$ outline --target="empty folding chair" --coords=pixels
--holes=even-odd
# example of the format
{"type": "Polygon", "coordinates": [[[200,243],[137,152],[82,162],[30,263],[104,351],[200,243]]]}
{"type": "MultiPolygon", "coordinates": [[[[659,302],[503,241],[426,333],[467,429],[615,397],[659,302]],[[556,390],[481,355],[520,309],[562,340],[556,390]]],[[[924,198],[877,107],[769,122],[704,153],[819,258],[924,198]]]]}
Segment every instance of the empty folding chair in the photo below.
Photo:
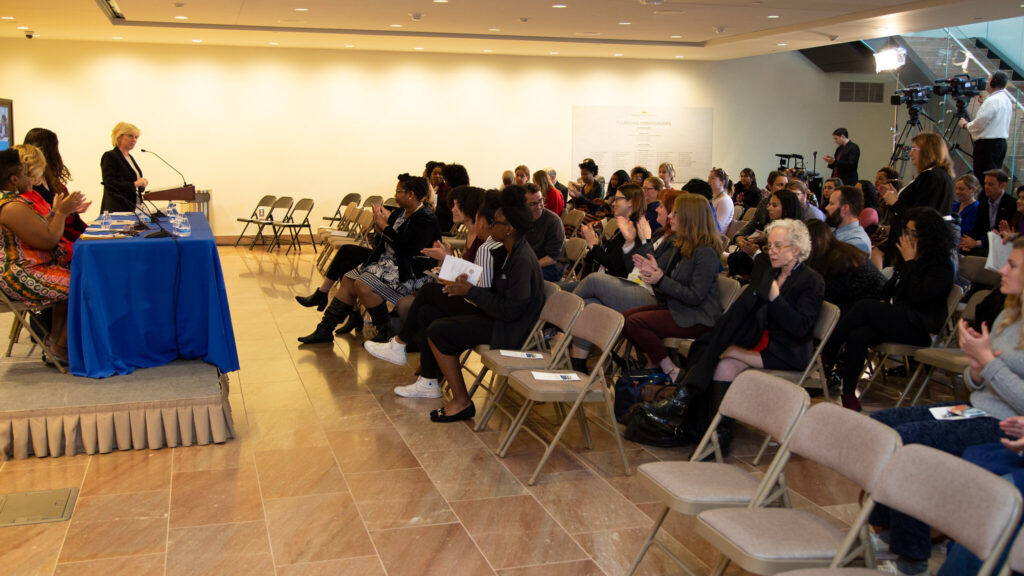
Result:
{"type": "Polygon", "coordinates": [[[563,216],[563,223],[565,227],[565,235],[567,239],[576,235],[580,226],[583,222],[586,215],[582,210],[573,209],[565,212],[563,216]]]}
{"type": "Polygon", "coordinates": [[[267,211],[264,218],[253,220],[251,223],[257,226],[257,232],[249,246],[251,251],[257,242],[268,243],[263,234],[263,230],[268,226],[275,222],[283,222],[290,213],[293,203],[293,197],[284,196],[276,199],[267,211]]]}
{"type": "Polygon", "coordinates": [[[559,290],[547,298],[536,323],[520,352],[532,352],[540,357],[528,358],[510,356],[504,351],[482,346],[477,349],[483,366],[470,389],[470,397],[481,384],[488,371],[492,372],[492,386],[491,393],[477,422],[476,430],[483,430],[504,396],[507,389],[507,378],[514,371],[526,369],[557,369],[570,367],[565,355],[561,350],[568,345],[570,338],[563,338],[554,349],[549,348],[544,337],[545,326],[550,323],[558,328],[564,334],[568,334],[584,306],[583,300],[574,294],[559,290]]]}
{"type": "Polygon", "coordinates": [[[732,382],[722,401],[718,412],[689,461],[678,462],[668,461],[647,463],[638,467],[638,479],[641,486],[665,506],[628,574],[634,574],[651,545],[658,545],[682,567],[684,563],[656,540],[657,533],[670,511],[692,516],[716,508],[772,504],[781,498],[788,507],[788,493],[781,475],[782,467],[788,453],[789,440],[798,421],[811,402],[806,391],[785,380],[756,371],[745,371],[732,382]],[[740,467],[723,463],[716,429],[724,416],[766,432],[779,443],[780,447],[762,478],[740,467]],[[714,454],[717,462],[702,462],[709,454],[714,454]]]}
{"type": "Polygon", "coordinates": [[[362,205],[365,209],[369,207],[376,204],[383,204],[383,197],[379,195],[374,195],[367,197],[364,201],[362,205]]]}
{"type": "Polygon", "coordinates": [[[330,227],[337,227],[339,221],[343,220],[345,211],[347,206],[352,203],[358,204],[360,200],[360,195],[357,193],[349,193],[344,196],[332,216],[326,216],[322,217],[323,220],[329,222],[330,227]]]}
{"type": "Polygon", "coordinates": [[[265,195],[259,201],[249,217],[245,218],[237,218],[236,220],[245,224],[242,231],[233,246],[237,247],[241,240],[244,236],[245,232],[250,224],[256,224],[260,221],[265,219],[271,208],[274,204],[276,200],[276,196],[272,195],[265,195]]]}
{"type": "Polygon", "coordinates": [[[867,518],[874,506],[872,496],[882,472],[901,444],[899,435],[891,428],[866,416],[830,403],[820,403],[811,407],[799,422],[790,442],[790,452],[823,465],[848,478],[867,494],[849,530],[845,532],[809,511],[783,508],[720,508],[700,513],[697,518],[697,533],[725,555],[712,573],[722,575],[729,563],[734,562],[745,570],[759,574],[773,574],[787,570],[815,567],[828,567],[842,550],[841,560],[835,565],[845,565],[855,556],[865,555],[870,568],[874,564],[867,532],[867,518]]]}
{"type": "MultiPolygon", "coordinates": [[[[574,417],[579,420],[588,448],[591,444],[588,425],[582,407],[582,403],[604,401],[610,423],[615,421],[612,395],[605,377],[605,369],[612,347],[618,338],[624,323],[622,315],[616,311],[601,305],[587,305],[570,330],[570,336],[585,338],[601,350],[601,356],[590,374],[571,371],[552,372],[532,370],[522,370],[510,373],[508,386],[526,400],[513,422],[498,451],[499,456],[504,457],[519,431],[524,428],[546,446],[545,452],[528,483],[533,486],[547,461],[574,417]],[[554,436],[549,443],[538,433],[525,426],[526,420],[535,405],[546,402],[571,404],[554,436]]],[[[616,432],[615,436],[626,473],[631,474],[621,435],[616,432]]],[[[565,345],[560,353],[567,354],[565,345]]]]}
{"type": "Polygon", "coordinates": [[[577,281],[581,279],[580,274],[584,258],[588,251],[588,246],[586,240],[578,237],[574,237],[566,239],[565,246],[565,252],[568,260],[568,264],[563,274],[563,281],[577,281]]]}
{"type": "Polygon", "coordinates": [[[294,246],[301,252],[301,246],[300,235],[303,229],[307,230],[315,253],[317,252],[316,243],[309,220],[309,215],[315,205],[314,200],[307,198],[302,198],[294,205],[285,222],[275,222],[271,224],[274,230],[274,239],[268,251],[279,245],[282,232],[288,232],[290,241],[286,256],[294,246]]]}
{"type": "MultiPolygon", "coordinates": [[[[742,291],[742,286],[737,280],[719,274],[718,279],[718,288],[719,302],[723,311],[727,311],[739,296],[742,291]]],[[[669,350],[676,350],[684,356],[688,355],[689,349],[694,340],[681,338],[664,338],[663,345],[669,350]]]]}
{"type": "Polygon", "coordinates": [[[959,258],[958,270],[960,276],[970,283],[971,287],[995,288],[999,286],[1001,278],[999,273],[991,271],[985,267],[986,262],[986,258],[978,256],[964,255],[959,258]]]}
{"type": "MultiPolygon", "coordinates": [[[[1014,485],[991,473],[960,458],[920,444],[913,444],[901,448],[889,461],[878,480],[872,497],[874,501],[898,510],[924,522],[962,545],[983,561],[977,576],[989,576],[1009,542],[1021,516],[1022,498],[1014,485]]],[[[832,561],[831,568],[799,570],[784,573],[788,576],[877,576],[879,572],[863,569],[838,568],[850,548],[845,546],[832,561]]],[[[1019,545],[1015,545],[1007,564],[1018,570],[1022,568],[1019,545]]]]}

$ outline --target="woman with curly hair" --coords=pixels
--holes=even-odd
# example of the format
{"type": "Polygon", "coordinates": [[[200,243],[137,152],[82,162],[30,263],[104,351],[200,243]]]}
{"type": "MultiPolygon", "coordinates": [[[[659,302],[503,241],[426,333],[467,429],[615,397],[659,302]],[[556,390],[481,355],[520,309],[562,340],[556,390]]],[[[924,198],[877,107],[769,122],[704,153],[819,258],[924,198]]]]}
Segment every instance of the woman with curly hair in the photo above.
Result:
{"type": "Polygon", "coordinates": [[[897,241],[898,258],[894,265],[894,273],[883,290],[882,300],[860,300],[842,316],[822,354],[826,364],[833,366],[842,381],[842,401],[844,407],[860,411],[860,403],[855,393],[857,384],[863,371],[868,348],[883,342],[894,342],[926,347],[930,342],[930,335],[939,332],[947,316],[947,300],[955,278],[953,254],[956,244],[952,227],[936,210],[926,207],[917,207],[905,212],[905,224],[897,241]],[[840,350],[844,350],[841,366],[837,366],[840,350]]]}

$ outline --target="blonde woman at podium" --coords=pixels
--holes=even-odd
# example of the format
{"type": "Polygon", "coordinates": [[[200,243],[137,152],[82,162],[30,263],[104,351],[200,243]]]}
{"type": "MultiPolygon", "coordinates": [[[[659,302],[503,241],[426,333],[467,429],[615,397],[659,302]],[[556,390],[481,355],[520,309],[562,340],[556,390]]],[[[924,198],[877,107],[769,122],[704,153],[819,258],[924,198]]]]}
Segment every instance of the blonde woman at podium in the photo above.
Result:
{"type": "Polygon", "coordinates": [[[101,205],[101,212],[134,212],[138,200],[138,196],[148,184],[148,180],[144,177],[141,169],[129,152],[135,147],[140,134],[139,128],[129,123],[119,122],[112,130],[111,140],[114,148],[104,153],[101,159],[102,182],[104,190],[101,205]]]}

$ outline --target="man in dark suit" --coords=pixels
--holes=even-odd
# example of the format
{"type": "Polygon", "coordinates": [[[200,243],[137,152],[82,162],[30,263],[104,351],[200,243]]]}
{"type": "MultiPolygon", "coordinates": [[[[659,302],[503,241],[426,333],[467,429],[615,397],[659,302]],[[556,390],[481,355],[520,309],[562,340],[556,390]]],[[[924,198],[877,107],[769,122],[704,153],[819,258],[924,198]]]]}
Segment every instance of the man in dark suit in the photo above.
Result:
{"type": "Polygon", "coordinates": [[[987,233],[991,230],[996,229],[1003,220],[1010,222],[1016,211],[1016,201],[1011,195],[1006,193],[1008,175],[1001,170],[996,169],[985,172],[984,181],[985,198],[979,202],[976,221],[973,230],[961,237],[960,247],[961,251],[970,255],[987,256],[988,246],[987,233]]]}
{"type": "Polygon", "coordinates": [[[840,178],[844,185],[854,186],[859,179],[857,171],[860,153],[859,147],[850,140],[847,129],[840,127],[833,132],[833,138],[837,148],[834,155],[826,155],[824,159],[832,170],[832,177],[840,178]]]}

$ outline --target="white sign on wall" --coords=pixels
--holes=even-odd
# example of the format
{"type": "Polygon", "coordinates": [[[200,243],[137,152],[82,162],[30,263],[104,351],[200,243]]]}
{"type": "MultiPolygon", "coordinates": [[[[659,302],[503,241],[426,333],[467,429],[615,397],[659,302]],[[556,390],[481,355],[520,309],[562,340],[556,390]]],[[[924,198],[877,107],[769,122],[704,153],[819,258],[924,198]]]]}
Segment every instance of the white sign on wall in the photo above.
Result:
{"type": "Polygon", "coordinates": [[[662,108],[573,106],[573,142],[572,155],[574,167],[587,158],[592,158],[598,164],[600,174],[606,178],[619,168],[628,172],[635,166],[643,166],[655,174],[659,165],[664,162],[671,162],[676,170],[676,183],[684,183],[692,177],[706,179],[711,167],[713,108],[662,108]]]}

